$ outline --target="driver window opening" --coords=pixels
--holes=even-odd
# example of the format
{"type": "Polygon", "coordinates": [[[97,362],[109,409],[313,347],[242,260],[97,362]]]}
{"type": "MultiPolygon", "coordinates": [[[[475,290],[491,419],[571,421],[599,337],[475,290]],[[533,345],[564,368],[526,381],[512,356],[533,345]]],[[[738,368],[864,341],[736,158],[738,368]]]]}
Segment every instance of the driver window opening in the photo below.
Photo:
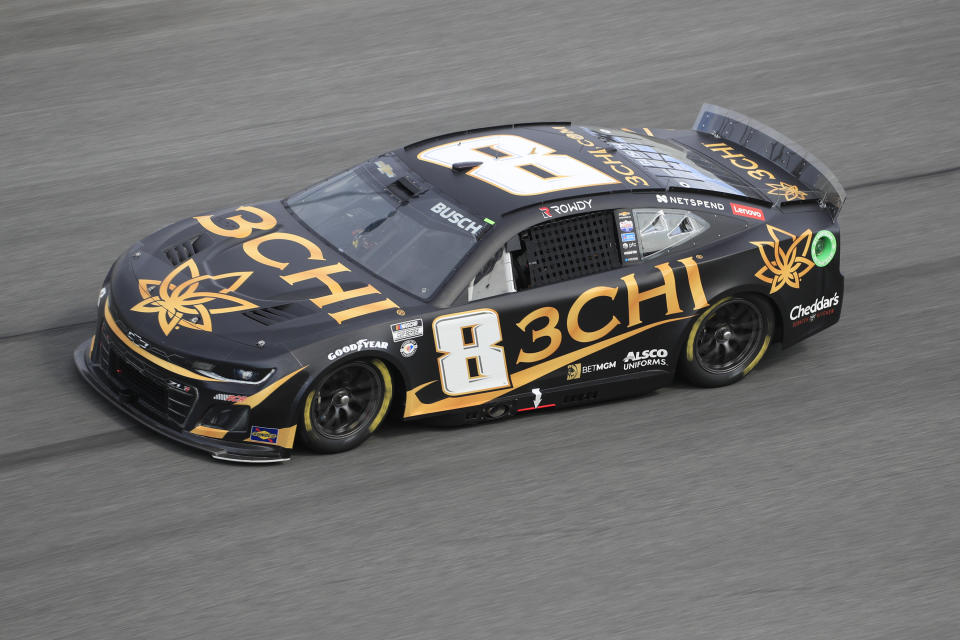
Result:
{"type": "Polygon", "coordinates": [[[684,244],[707,230],[710,225],[702,218],[688,211],[665,209],[624,209],[592,212],[546,221],[523,231],[498,250],[475,277],[468,287],[468,302],[535,287],[557,283],[618,268],[625,264],[654,256],[684,244]]]}

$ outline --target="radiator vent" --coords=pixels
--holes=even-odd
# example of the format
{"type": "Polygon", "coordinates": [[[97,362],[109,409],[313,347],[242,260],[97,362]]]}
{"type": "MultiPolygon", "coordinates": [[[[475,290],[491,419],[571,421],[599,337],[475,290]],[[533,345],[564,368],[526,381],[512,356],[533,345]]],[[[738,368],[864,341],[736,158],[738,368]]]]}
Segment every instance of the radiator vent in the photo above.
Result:
{"type": "Polygon", "coordinates": [[[295,304],[287,304],[269,307],[263,307],[243,312],[244,316],[264,326],[268,326],[288,321],[307,314],[307,310],[295,304]]]}

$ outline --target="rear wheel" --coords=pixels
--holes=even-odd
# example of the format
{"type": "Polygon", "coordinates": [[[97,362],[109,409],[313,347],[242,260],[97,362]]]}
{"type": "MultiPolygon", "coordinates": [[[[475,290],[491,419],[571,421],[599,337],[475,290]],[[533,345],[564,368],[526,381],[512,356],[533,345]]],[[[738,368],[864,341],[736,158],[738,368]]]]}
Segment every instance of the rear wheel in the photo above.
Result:
{"type": "Polygon", "coordinates": [[[680,366],[681,372],[688,381],[701,386],[712,387],[727,385],[737,381],[750,372],[762,358],[771,341],[775,324],[773,312],[768,302],[760,297],[746,296],[724,298],[712,305],[699,316],[689,332],[680,366]]]}
{"type": "Polygon", "coordinates": [[[390,374],[385,364],[379,360],[349,362],[317,378],[305,399],[302,407],[303,425],[300,432],[302,441],[310,448],[321,453],[335,453],[345,451],[360,445],[379,426],[386,414],[392,398],[392,386],[390,374]]]}

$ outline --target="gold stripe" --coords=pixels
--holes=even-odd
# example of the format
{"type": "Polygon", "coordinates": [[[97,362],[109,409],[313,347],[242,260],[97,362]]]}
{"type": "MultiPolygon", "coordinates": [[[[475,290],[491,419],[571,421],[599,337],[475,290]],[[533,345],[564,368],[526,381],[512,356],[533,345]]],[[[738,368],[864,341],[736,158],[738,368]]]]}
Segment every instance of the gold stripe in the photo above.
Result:
{"type": "MultiPolygon", "coordinates": [[[[397,308],[398,305],[389,299],[386,299],[350,308],[339,312],[329,313],[329,316],[341,324],[346,320],[383,310],[397,308]]],[[[375,289],[369,293],[375,292],[375,289]]]]}
{"type": "Polygon", "coordinates": [[[206,437],[218,439],[222,439],[228,432],[227,430],[210,427],[203,425],[198,425],[190,431],[190,433],[206,437]]]}
{"type": "Polygon", "coordinates": [[[653,135],[650,129],[645,127],[644,126],[643,130],[646,135],[652,137],[653,135]]]}
{"type": "Polygon", "coordinates": [[[699,268],[695,260],[691,258],[688,257],[679,259],[679,262],[684,265],[686,271],[692,297],[695,304],[694,311],[708,306],[708,302],[703,289],[699,268]]]}
{"type": "Polygon", "coordinates": [[[685,316],[676,318],[665,319],[649,325],[645,325],[580,349],[565,355],[554,358],[511,375],[512,387],[464,397],[448,397],[432,403],[423,403],[417,397],[418,392],[435,381],[430,381],[407,392],[405,418],[424,414],[470,407],[485,403],[528,384],[551,372],[640,333],[644,332],[662,325],[688,319],[694,316],[685,316]]]}
{"type": "Polygon", "coordinates": [[[88,356],[92,361],[92,356],[96,339],[96,334],[94,334],[91,339],[91,340],[89,351],[88,356]]]}
{"type": "Polygon", "coordinates": [[[278,445],[284,448],[290,449],[293,448],[294,439],[297,427],[297,425],[292,425],[294,426],[279,429],[278,438],[278,445]]]}
{"type": "Polygon", "coordinates": [[[120,330],[112,316],[109,307],[109,298],[106,303],[104,316],[108,325],[114,333],[126,346],[145,359],[171,372],[183,377],[199,380],[210,381],[214,381],[214,379],[194,372],[166,361],[140,347],[134,343],[124,334],[120,330]]]}
{"type": "Polygon", "coordinates": [[[248,396],[246,400],[235,404],[241,406],[255,407],[261,403],[278,388],[288,380],[299,372],[303,371],[307,367],[303,367],[278,380],[262,390],[252,395],[248,396]]]}

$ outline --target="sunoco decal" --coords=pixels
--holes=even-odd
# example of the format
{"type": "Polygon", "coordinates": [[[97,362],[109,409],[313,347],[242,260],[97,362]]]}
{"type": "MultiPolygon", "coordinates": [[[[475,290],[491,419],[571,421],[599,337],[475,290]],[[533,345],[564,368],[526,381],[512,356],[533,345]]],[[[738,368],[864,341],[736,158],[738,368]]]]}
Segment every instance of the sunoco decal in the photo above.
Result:
{"type": "Polygon", "coordinates": [[[270,444],[278,444],[279,428],[267,428],[255,426],[251,428],[250,439],[259,442],[270,444]]]}

